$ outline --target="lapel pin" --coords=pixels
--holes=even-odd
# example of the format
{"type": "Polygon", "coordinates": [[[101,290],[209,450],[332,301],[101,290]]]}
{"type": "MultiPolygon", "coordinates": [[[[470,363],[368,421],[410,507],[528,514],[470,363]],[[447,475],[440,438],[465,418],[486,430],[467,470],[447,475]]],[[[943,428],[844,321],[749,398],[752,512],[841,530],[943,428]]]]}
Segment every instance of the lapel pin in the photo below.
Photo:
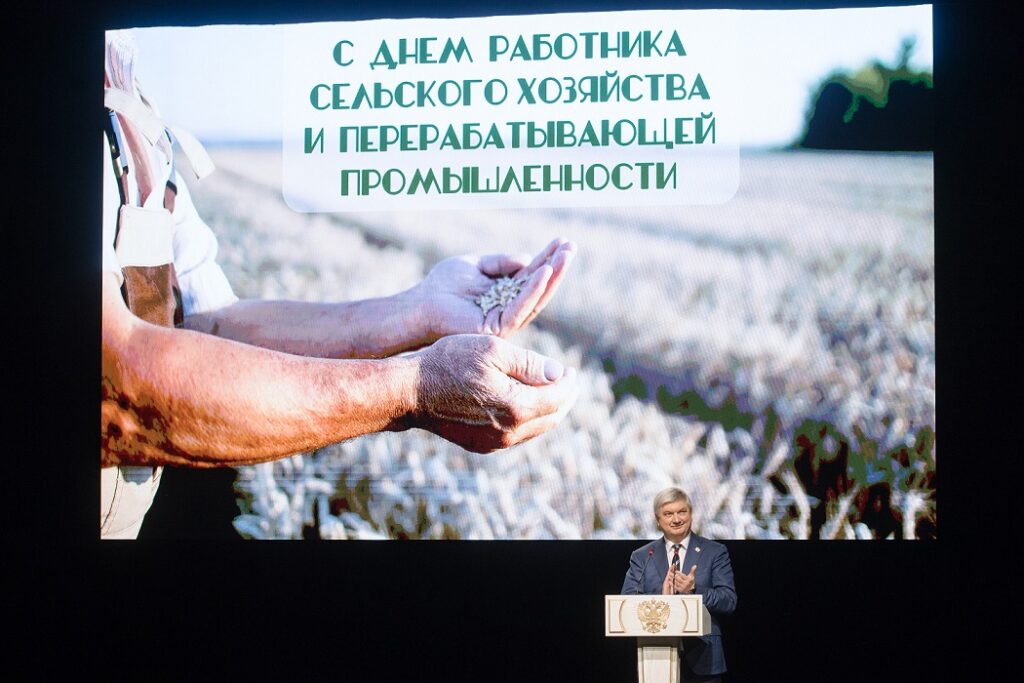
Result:
{"type": "Polygon", "coordinates": [[[698,546],[699,547],[695,547],[695,552],[700,552],[701,550],[702,549],[698,546]]]}

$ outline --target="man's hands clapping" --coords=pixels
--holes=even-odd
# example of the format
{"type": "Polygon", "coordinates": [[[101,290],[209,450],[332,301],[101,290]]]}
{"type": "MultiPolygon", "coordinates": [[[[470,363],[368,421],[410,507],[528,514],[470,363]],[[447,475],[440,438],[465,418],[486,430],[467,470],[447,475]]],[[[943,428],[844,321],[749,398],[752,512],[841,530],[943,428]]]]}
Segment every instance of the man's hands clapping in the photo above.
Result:
{"type": "Polygon", "coordinates": [[[671,564],[662,586],[662,594],[667,595],[692,593],[695,588],[695,581],[696,565],[693,565],[688,573],[684,573],[680,570],[676,570],[671,564]]]}

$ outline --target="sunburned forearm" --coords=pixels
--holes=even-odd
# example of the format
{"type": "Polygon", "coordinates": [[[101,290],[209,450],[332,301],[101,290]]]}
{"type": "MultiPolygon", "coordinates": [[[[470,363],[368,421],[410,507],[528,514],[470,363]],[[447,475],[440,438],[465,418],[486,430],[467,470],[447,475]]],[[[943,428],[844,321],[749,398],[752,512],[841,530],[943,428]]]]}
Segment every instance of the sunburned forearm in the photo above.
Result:
{"type": "Polygon", "coordinates": [[[105,273],[103,285],[101,427],[101,464],[179,464],[204,467],[262,462],[371,432],[415,427],[426,429],[471,451],[484,453],[506,448],[543,434],[558,424],[577,396],[574,370],[491,335],[461,334],[446,336],[416,353],[380,359],[327,359],[302,357],[193,331],[156,327],[130,314],[122,299],[114,273],[105,273]]]}
{"type": "Polygon", "coordinates": [[[173,464],[206,467],[258,463],[398,425],[415,403],[416,360],[402,358],[387,360],[326,360],[295,357],[187,331],[165,329],[139,322],[128,330],[110,331],[104,326],[101,411],[102,464],[173,464]]]}
{"type": "Polygon", "coordinates": [[[245,300],[212,312],[191,315],[185,320],[187,328],[265,348],[303,356],[326,358],[382,358],[432,342],[422,330],[426,326],[420,321],[415,296],[411,291],[389,297],[346,303],[314,303],[310,302],[245,300]]]}

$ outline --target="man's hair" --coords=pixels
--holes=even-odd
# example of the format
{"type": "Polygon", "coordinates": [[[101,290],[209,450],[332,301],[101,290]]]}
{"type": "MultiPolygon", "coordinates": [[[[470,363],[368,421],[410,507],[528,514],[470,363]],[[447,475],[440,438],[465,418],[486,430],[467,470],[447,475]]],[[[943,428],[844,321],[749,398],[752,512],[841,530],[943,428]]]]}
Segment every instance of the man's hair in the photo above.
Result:
{"type": "Polygon", "coordinates": [[[654,498],[653,507],[655,518],[657,519],[661,507],[667,504],[682,501],[686,503],[692,510],[692,504],[690,498],[686,492],[677,487],[669,487],[660,491],[654,498]]]}

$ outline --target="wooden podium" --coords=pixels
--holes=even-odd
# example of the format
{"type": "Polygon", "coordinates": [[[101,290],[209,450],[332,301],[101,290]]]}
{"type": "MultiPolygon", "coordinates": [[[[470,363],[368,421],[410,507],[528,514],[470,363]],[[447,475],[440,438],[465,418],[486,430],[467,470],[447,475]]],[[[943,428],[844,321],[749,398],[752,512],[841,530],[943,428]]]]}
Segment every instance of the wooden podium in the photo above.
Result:
{"type": "Polygon", "coordinates": [[[605,635],[609,637],[637,637],[637,658],[639,683],[679,683],[679,645],[686,647],[682,637],[708,635],[711,631],[711,617],[699,594],[683,595],[609,595],[605,597],[605,635]]]}

